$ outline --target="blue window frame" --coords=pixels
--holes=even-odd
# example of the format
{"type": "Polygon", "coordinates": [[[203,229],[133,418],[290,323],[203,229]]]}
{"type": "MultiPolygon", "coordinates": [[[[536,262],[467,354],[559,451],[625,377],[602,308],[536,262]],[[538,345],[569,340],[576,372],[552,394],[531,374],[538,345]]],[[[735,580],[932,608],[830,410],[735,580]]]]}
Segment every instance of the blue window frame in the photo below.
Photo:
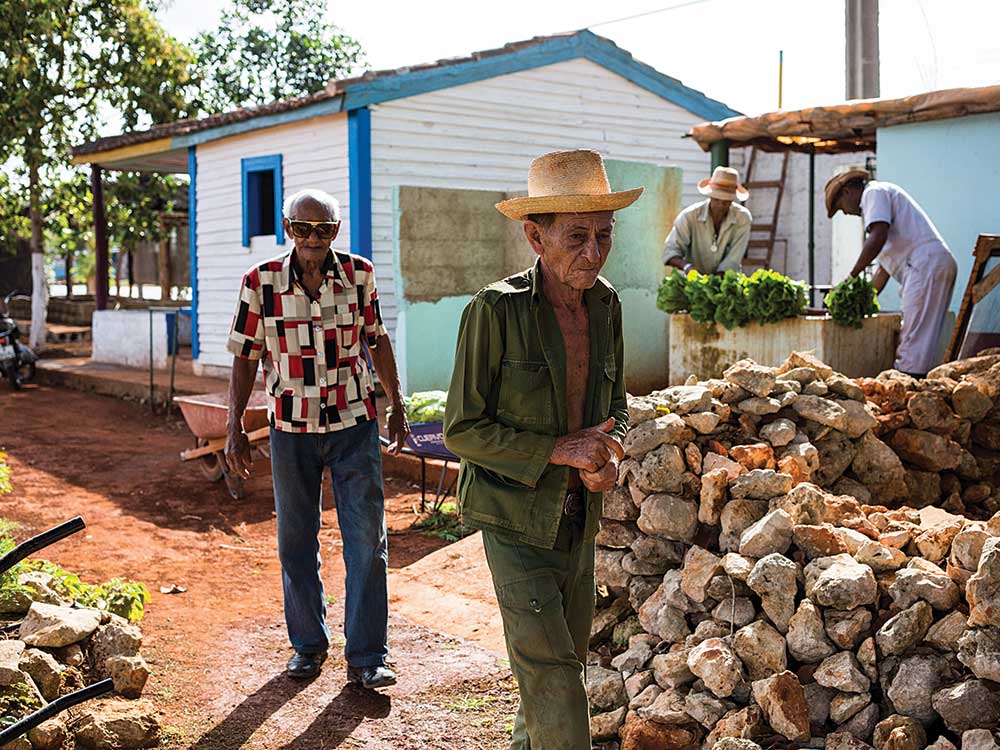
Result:
{"type": "Polygon", "coordinates": [[[282,211],[283,193],[282,158],[280,154],[241,159],[242,185],[242,243],[244,247],[250,247],[250,237],[275,235],[277,244],[284,244],[285,238],[282,228],[282,211]]]}

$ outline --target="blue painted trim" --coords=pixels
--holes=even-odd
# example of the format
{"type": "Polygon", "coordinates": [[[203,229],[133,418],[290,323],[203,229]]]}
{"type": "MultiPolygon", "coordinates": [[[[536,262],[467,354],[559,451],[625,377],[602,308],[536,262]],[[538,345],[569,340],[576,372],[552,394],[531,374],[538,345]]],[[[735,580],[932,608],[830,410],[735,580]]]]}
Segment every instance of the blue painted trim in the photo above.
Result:
{"type": "Polygon", "coordinates": [[[281,154],[274,154],[265,156],[242,158],[241,163],[241,171],[242,243],[245,248],[250,246],[250,231],[249,220],[252,196],[249,195],[249,177],[250,173],[272,171],[274,175],[274,222],[276,243],[280,245],[285,244],[285,234],[282,228],[283,181],[282,160],[281,154]]]}
{"type": "Polygon", "coordinates": [[[589,31],[582,30],[571,36],[550,39],[527,47],[474,60],[428,69],[390,75],[349,86],[343,95],[284,112],[266,115],[174,138],[171,147],[180,148],[247,132],[345,111],[354,111],[371,105],[474,82],[578,58],[587,59],[625,78],[635,84],[707,120],[719,120],[743,114],[722,103],[639,61],[612,42],[589,31]]]}
{"type": "Polygon", "coordinates": [[[173,138],[171,142],[171,148],[181,148],[264,128],[272,127],[302,120],[342,112],[343,98],[337,97],[287,111],[255,117],[250,119],[173,138]]]}
{"type": "Polygon", "coordinates": [[[192,348],[192,358],[197,361],[199,354],[198,300],[197,211],[197,168],[196,147],[191,145],[188,149],[188,164],[189,186],[188,195],[189,229],[189,277],[191,292],[192,348]]]}
{"type": "Polygon", "coordinates": [[[478,81],[582,57],[618,74],[635,84],[701,117],[712,120],[736,116],[740,113],[639,61],[613,43],[585,29],[573,35],[549,40],[528,47],[475,60],[383,77],[353,85],[346,90],[343,109],[351,111],[357,108],[478,81]]]}
{"type": "Polygon", "coordinates": [[[349,186],[350,222],[350,249],[353,254],[372,260],[372,193],[371,170],[371,111],[365,107],[352,110],[348,113],[349,186]]]}

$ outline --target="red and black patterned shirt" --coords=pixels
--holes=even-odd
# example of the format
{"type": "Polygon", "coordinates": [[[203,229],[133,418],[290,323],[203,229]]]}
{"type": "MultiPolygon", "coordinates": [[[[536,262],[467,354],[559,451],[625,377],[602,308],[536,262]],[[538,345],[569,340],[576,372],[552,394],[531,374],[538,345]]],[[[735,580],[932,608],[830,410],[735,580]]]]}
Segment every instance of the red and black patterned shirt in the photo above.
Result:
{"type": "Polygon", "coordinates": [[[271,425],[279,431],[321,433],[336,431],[377,417],[373,398],[374,384],[367,357],[361,344],[362,334],[367,345],[373,349],[379,336],[386,333],[381,317],[372,263],[362,257],[332,250],[323,267],[324,277],[316,299],[311,299],[299,281],[293,263],[294,250],[253,267],[244,276],[227,349],[237,357],[263,361],[271,425]]]}

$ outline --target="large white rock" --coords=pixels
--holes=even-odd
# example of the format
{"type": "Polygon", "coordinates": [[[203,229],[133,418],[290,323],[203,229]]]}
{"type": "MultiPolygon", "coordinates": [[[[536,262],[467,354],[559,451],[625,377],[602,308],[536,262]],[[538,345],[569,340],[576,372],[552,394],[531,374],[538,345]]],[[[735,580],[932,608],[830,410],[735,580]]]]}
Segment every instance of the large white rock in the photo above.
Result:
{"type": "Polygon", "coordinates": [[[34,602],[20,627],[19,638],[29,645],[42,647],[57,648],[67,646],[83,640],[92,634],[100,625],[100,612],[92,609],[65,607],[34,602]]]}

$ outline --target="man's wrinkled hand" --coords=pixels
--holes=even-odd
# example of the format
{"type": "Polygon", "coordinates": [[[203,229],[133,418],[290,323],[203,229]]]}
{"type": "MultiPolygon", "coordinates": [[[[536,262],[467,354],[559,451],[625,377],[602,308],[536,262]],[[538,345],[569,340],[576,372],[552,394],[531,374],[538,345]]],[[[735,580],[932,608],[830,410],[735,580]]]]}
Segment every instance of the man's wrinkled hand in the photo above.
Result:
{"type": "Polygon", "coordinates": [[[581,469],[579,473],[581,480],[586,488],[592,492],[606,492],[611,490],[615,485],[617,480],[619,467],[619,459],[615,455],[596,472],[591,472],[581,469]]]}
{"type": "Polygon", "coordinates": [[[387,420],[387,428],[390,444],[387,449],[390,454],[398,455],[405,445],[410,430],[406,416],[404,407],[401,405],[392,409],[387,420]]]}
{"type": "Polygon", "coordinates": [[[570,466],[591,473],[597,472],[615,456],[619,461],[624,458],[624,450],[620,440],[609,434],[615,427],[615,418],[610,418],[601,424],[575,432],[557,439],[550,461],[553,464],[570,466]]]}
{"type": "Polygon", "coordinates": [[[225,449],[225,457],[227,465],[231,473],[244,479],[249,478],[253,463],[250,443],[246,433],[241,430],[229,432],[225,449]]]}

